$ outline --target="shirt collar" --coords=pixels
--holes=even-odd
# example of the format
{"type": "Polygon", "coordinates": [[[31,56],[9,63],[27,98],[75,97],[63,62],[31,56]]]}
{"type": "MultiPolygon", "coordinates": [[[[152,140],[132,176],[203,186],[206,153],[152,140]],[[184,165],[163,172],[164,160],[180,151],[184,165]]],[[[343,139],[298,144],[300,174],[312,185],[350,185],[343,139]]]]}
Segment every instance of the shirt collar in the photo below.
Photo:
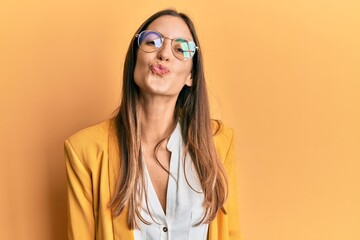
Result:
{"type": "Polygon", "coordinates": [[[167,144],[167,149],[170,151],[174,150],[175,147],[179,145],[182,140],[181,130],[180,123],[178,122],[174,130],[171,135],[167,144]]]}

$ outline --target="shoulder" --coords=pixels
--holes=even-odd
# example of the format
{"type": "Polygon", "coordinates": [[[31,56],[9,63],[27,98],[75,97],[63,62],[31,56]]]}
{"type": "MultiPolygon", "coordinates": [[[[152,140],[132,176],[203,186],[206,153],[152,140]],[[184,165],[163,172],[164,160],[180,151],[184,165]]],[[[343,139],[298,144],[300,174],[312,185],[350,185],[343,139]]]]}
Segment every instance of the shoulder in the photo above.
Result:
{"type": "Polygon", "coordinates": [[[108,133],[109,132],[110,120],[107,120],[88,127],[82,129],[70,136],[67,140],[71,143],[89,143],[102,142],[107,139],[108,133]]]}
{"type": "Polygon", "coordinates": [[[67,139],[65,141],[65,148],[71,148],[74,153],[79,156],[84,156],[89,154],[94,155],[107,150],[109,131],[112,120],[107,120],[91,126],[90,126],[80,130],[72,135],[67,139]]]}
{"type": "Polygon", "coordinates": [[[228,126],[220,121],[218,120],[212,120],[212,124],[214,140],[216,142],[221,142],[225,144],[225,145],[229,145],[231,142],[233,138],[234,133],[233,129],[228,126]]]}
{"type": "Polygon", "coordinates": [[[216,120],[212,120],[213,131],[214,143],[217,151],[221,159],[224,161],[231,147],[233,147],[234,132],[232,128],[229,127],[225,124],[220,121],[216,120]]]}

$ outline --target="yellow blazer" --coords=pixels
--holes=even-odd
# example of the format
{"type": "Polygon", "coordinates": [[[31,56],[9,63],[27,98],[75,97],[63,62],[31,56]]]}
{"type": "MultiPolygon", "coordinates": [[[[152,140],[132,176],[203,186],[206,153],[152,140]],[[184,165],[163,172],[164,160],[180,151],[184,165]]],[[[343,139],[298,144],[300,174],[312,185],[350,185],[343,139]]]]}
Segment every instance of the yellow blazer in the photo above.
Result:
{"type": "MultiPolygon", "coordinates": [[[[115,132],[114,120],[108,120],[106,121],[84,129],[76,133],[65,141],[65,155],[67,175],[68,207],[68,234],[69,240],[134,240],[133,231],[128,228],[126,223],[128,207],[117,217],[113,217],[111,211],[108,206],[110,200],[113,195],[119,170],[120,164],[117,139],[115,132]]],[[[223,214],[220,210],[214,220],[210,223],[209,230],[209,240],[240,240],[237,173],[237,160],[234,154],[233,131],[223,126],[214,138],[217,151],[225,167],[228,176],[229,186],[229,193],[225,208],[228,214],[223,214]]]]}

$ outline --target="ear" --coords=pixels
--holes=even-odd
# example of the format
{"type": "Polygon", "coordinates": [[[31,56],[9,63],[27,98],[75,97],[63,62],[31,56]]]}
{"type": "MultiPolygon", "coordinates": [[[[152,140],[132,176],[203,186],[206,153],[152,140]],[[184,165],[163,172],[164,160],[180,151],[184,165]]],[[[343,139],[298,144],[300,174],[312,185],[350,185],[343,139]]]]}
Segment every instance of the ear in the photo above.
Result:
{"type": "Polygon", "coordinates": [[[190,72],[185,83],[185,85],[188,85],[186,86],[191,87],[192,85],[192,78],[191,74],[192,76],[191,72],[190,72]]]}

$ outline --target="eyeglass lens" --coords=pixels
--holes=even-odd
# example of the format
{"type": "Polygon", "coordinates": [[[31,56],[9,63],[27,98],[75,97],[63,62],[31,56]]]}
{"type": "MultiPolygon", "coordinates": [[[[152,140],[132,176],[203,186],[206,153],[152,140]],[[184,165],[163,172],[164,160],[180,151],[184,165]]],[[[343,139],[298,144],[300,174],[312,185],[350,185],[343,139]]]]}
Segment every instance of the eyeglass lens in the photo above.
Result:
{"type": "MultiPolygon", "coordinates": [[[[142,31],[138,36],[138,44],[141,50],[145,52],[152,52],[156,51],[162,47],[164,41],[164,37],[159,33],[152,31],[142,31]]],[[[194,56],[196,49],[195,43],[193,41],[182,38],[171,39],[171,45],[174,56],[181,60],[186,60],[191,58],[194,56]]]]}

